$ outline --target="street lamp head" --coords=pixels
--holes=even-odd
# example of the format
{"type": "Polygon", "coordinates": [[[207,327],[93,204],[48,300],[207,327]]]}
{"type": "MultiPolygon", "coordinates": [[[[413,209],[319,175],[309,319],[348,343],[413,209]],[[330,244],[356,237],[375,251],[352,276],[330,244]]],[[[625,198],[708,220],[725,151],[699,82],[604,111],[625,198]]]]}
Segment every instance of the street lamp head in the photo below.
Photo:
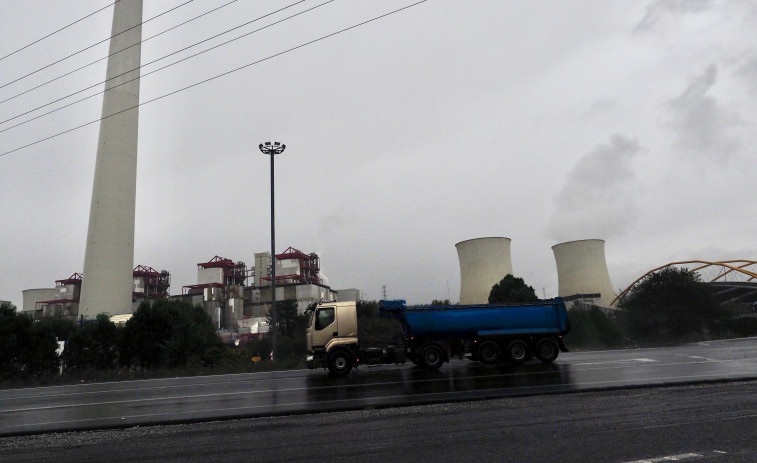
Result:
{"type": "Polygon", "coordinates": [[[279,142],[266,142],[259,145],[259,148],[262,153],[268,155],[272,155],[281,154],[287,146],[279,142]]]}

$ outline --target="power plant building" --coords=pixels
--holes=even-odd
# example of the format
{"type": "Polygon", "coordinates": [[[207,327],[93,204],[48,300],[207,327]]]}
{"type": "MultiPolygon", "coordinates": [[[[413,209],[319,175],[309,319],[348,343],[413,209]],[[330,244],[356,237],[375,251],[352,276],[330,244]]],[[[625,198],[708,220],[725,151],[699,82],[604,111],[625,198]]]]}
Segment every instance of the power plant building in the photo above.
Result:
{"type": "Polygon", "coordinates": [[[558,275],[558,296],[568,300],[578,300],[589,301],[609,307],[616,295],[611,282],[605,256],[605,241],[598,239],[588,239],[561,243],[552,247],[556,263],[558,275]]]}
{"type": "Polygon", "coordinates": [[[480,304],[487,303],[492,287],[508,274],[513,274],[513,270],[510,250],[511,240],[505,237],[487,237],[462,241],[456,244],[459,262],[461,279],[460,304],[480,304]]]}
{"type": "MultiPolygon", "coordinates": [[[[43,317],[63,317],[73,319],[81,319],[80,308],[80,302],[82,283],[84,279],[83,274],[75,273],[68,278],[54,281],[57,285],[53,288],[43,288],[23,290],[23,312],[32,316],[36,319],[43,317]]],[[[139,265],[132,270],[132,281],[131,310],[132,314],[143,300],[167,299],[170,287],[170,273],[165,270],[159,272],[151,267],[139,265]]],[[[112,316],[120,314],[107,313],[112,316]]]]}
{"type": "MultiPolygon", "coordinates": [[[[328,301],[337,299],[337,293],[324,283],[319,274],[320,270],[320,261],[318,255],[314,253],[307,254],[290,246],[282,253],[276,255],[276,301],[293,300],[297,302],[299,313],[303,313],[310,303],[322,300],[328,301]]],[[[269,313],[272,298],[271,291],[271,261],[269,253],[255,253],[255,261],[254,282],[246,294],[250,303],[250,309],[252,317],[259,317],[269,313]]]]}

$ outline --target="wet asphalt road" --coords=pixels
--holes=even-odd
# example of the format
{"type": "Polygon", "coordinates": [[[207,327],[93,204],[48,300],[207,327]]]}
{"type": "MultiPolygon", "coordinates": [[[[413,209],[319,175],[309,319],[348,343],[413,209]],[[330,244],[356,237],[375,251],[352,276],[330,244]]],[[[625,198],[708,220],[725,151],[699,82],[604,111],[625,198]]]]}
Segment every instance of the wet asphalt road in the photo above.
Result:
{"type": "Polygon", "coordinates": [[[757,379],[757,338],[696,344],[669,348],[562,354],[554,364],[544,365],[534,361],[520,366],[487,366],[465,360],[455,360],[438,371],[430,372],[408,365],[367,368],[363,367],[346,378],[330,378],[322,371],[295,371],[124,382],[10,390],[0,391],[0,435],[137,426],[149,424],[189,422],[347,410],[368,410],[376,408],[581,391],[604,391],[621,388],[757,379]]]}
{"type": "Polygon", "coordinates": [[[42,461],[61,463],[101,462],[115,463],[276,462],[420,462],[637,463],[660,463],[674,461],[689,463],[753,463],[757,458],[757,381],[734,382],[527,396],[488,400],[366,410],[106,430],[44,434],[0,438],[0,460],[4,463],[31,463],[42,461]]]}

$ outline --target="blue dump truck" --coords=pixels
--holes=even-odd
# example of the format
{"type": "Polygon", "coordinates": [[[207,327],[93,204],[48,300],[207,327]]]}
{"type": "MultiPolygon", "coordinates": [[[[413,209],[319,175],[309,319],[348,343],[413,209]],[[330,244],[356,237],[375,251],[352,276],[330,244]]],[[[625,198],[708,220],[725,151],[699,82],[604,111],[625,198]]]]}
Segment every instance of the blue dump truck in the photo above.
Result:
{"type": "Polygon", "coordinates": [[[308,307],[309,323],[307,329],[307,365],[309,369],[326,368],[335,376],[347,375],[355,366],[395,363],[405,363],[406,359],[421,367],[434,370],[439,368],[452,357],[466,358],[488,364],[503,362],[518,364],[535,357],[545,363],[553,362],[561,351],[567,351],[561,337],[571,330],[565,305],[560,298],[527,303],[438,306],[434,305],[408,306],[404,300],[379,301],[380,316],[396,319],[401,326],[401,338],[389,343],[369,343],[359,335],[356,302],[321,302],[308,307]]]}

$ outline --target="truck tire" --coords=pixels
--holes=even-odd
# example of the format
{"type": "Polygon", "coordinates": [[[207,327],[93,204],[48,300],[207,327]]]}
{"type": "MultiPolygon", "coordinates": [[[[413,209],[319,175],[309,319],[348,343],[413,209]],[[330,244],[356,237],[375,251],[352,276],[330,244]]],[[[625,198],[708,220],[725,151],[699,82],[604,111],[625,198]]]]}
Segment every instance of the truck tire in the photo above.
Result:
{"type": "Polygon", "coordinates": [[[486,340],[481,343],[478,347],[477,352],[477,356],[480,361],[485,364],[491,364],[496,363],[499,359],[501,354],[499,345],[495,342],[490,340],[486,340]]]}
{"type": "Polygon", "coordinates": [[[344,351],[339,350],[330,354],[328,358],[328,369],[333,376],[339,377],[347,375],[352,369],[352,357],[344,351]]]}
{"type": "Polygon", "coordinates": [[[430,344],[423,348],[421,353],[421,357],[422,365],[426,368],[432,370],[436,370],[440,368],[444,362],[444,355],[442,349],[438,346],[434,344],[430,344]]]}
{"type": "Polygon", "coordinates": [[[516,364],[520,364],[528,360],[529,355],[529,351],[528,346],[524,341],[520,340],[514,340],[509,343],[507,349],[507,355],[509,360],[516,364]]]}
{"type": "Polygon", "coordinates": [[[559,347],[557,343],[554,339],[550,338],[543,338],[536,342],[536,357],[543,363],[551,363],[558,357],[559,353],[559,347]]]}

